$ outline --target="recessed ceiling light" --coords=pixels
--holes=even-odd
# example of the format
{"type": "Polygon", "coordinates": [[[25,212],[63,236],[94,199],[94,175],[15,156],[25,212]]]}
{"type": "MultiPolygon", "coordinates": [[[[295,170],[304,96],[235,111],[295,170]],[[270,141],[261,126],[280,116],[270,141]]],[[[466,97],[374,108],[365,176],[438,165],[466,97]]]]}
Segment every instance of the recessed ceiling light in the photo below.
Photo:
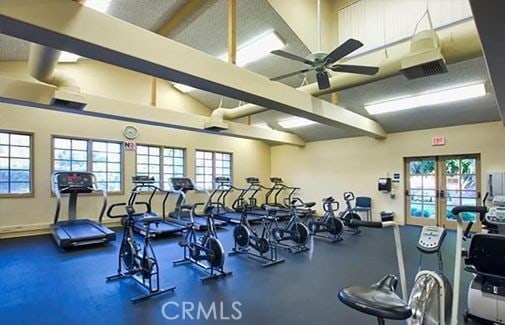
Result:
{"type": "Polygon", "coordinates": [[[316,122],[303,118],[297,117],[294,117],[290,118],[278,121],[278,123],[281,127],[286,129],[293,128],[298,128],[307,126],[315,124],[317,124],[316,122]]]}
{"type": "MultiPolygon", "coordinates": [[[[283,48],[285,44],[274,31],[270,31],[252,39],[238,47],[236,56],[237,60],[236,64],[241,67],[247,65],[247,64],[260,59],[268,55],[271,51],[283,48]]],[[[228,61],[228,54],[223,54],[219,58],[224,61],[228,61]]]]}
{"type": "Polygon", "coordinates": [[[372,115],[392,112],[420,107],[424,106],[428,106],[446,103],[464,100],[479,97],[486,95],[485,83],[480,83],[471,85],[461,86],[454,88],[442,90],[437,90],[426,93],[388,101],[374,104],[365,105],[365,109],[372,115]]]}
{"type": "Polygon", "coordinates": [[[178,83],[172,83],[173,86],[180,91],[184,93],[186,93],[190,91],[197,89],[190,86],[178,83]]]}
{"type": "Polygon", "coordinates": [[[84,2],[84,6],[95,10],[104,13],[106,13],[111,3],[111,0],[87,0],[84,2]]]}
{"type": "Polygon", "coordinates": [[[59,56],[58,62],[68,63],[71,62],[76,62],[80,57],[80,56],[73,53],[62,51],[61,50],[60,58],[59,56]]]}

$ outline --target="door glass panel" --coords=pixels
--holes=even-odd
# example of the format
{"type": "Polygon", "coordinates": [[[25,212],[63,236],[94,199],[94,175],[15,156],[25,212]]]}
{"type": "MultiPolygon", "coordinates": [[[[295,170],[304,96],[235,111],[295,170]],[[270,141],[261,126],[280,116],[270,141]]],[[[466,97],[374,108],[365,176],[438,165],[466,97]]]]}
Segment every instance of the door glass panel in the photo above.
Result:
{"type": "Polygon", "coordinates": [[[423,176],[422,180],[423,182],[423,188],[428,189],[435,189],[436,187],[436,179],[435,175],[430,175],[426,176],[423,176]]]}
{"type": "MultiPolygon", "coordinates": [[[[446,219],[450,221],[454,221],[455,217],[451,212],[452,208],[457,205],[467,205],[474,206],[478,204],[477,177],[477,159],[473,158],[458,158],[456,159],[449,159],[445,161],[446,171],[446,176],[445,180],[447,192],[446,197],[446,219]]],[[[476,216],[471,213],[462,213],[461,216],[464,222],[476,221],[476,216]]]]}
{"type": "Polygon", "coordinates": [[[410,200],[409,204],[410,208],[410,217],[421,220],[435,220],[437,208],[436,175],[435,176],[436,161],[429,159],[421,159],[419,160],[414,160],[409,162],[409,192],[410,200]]]}
{"type": "Polygon", "coordinates": [[[449,190],[459,190],[460,188],[460,179],[459,175],[447,175],[446,178],[446,188],[449,190]]]}
{"type": "Polygon", "coordinates": [[[466,175],[462,175],[461,178],[461,184],[462,190],[471,190],[475,191],[476,189],[476,175],[472,175],[468,174],[466,175]]]}

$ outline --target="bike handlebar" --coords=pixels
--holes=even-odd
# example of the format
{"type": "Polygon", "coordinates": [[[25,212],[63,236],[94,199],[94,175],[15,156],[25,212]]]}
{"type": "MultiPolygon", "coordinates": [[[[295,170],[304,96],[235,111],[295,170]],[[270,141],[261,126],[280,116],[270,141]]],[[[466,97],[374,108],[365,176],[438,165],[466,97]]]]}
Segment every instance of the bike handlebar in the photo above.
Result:
{"type": "Polygon", "coordinates": [[[345,201],[351,201],[355,199],[355,196],[353,192],[344,192],[343,196],[345,201]]]}

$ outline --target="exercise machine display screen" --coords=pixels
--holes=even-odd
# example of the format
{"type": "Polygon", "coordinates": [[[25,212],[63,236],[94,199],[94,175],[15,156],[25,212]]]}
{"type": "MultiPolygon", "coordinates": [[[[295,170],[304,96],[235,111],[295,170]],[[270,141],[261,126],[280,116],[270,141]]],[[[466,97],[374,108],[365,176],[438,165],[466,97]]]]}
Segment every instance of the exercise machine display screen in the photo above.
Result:
{"type": "Polygon", "coordinates": [[[59,173],[57,176],[57,186],[61,193],[75,192],[91,192],[93,188],[93,177],[90,173],[78,172],[67,172],[63,173],[59,173]]]}
{"type": "Polygon", "coordinates": [[[172,186],[174,189],[175,190],[179,190],[186,191],[193,190],[196,188],[195,187],[191,179],[190,178],[186,178],[183,177],[179,178],[172,178],[170,179],[172,186]]]}

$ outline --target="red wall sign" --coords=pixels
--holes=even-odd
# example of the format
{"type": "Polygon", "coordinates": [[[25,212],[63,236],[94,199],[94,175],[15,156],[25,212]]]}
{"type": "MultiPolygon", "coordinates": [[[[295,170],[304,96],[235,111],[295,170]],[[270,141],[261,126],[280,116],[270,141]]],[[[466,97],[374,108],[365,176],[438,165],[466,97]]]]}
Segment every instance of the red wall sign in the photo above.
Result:
{"type": "Polygon", "coordinates": [[[445,144],[445,137],[440,136],[436,136],[432,138],[432,146],[444,146],[445,144]]]}

